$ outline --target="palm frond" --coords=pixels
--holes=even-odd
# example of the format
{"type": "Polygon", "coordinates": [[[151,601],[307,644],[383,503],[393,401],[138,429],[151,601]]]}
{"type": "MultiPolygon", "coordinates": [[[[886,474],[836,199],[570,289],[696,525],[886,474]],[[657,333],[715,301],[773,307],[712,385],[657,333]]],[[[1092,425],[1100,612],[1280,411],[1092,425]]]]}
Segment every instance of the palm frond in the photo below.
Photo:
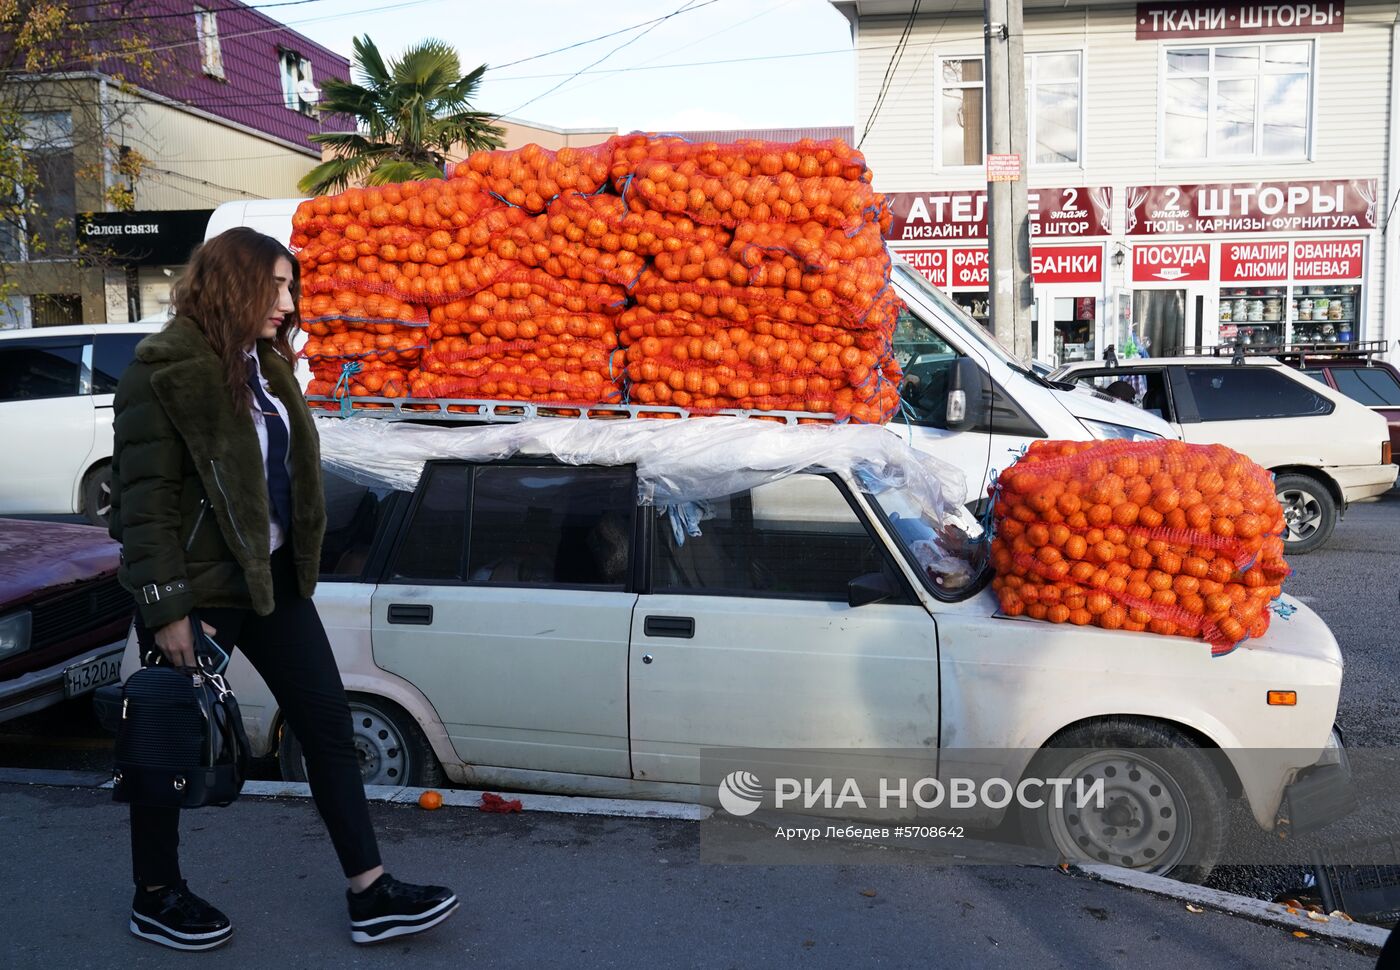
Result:
{"type": "Polygon", "coordinates": [[[362,155],[358,156],[348,155],[329,159],[311,169],[298,183],[299,190],[309,195],[321,195],[343,190],[352,182],[364,176],[373,166],[373,158],[362,155]]]}
{"type": "Polygon", "coordinates": [[[391,83],[391,75],[378,48],[367,34],[353,39],[354,59],[358,71],[374,89],[381,91],[391,83]]]}
{"type": "Polygon", "coordinates": [[[366,184],[377,185],[414,180],[440,179],[444,177],[444,171],[441,163],[435,164],[397,160],[383,163],[375,167],[366,177],[366,184]]]}

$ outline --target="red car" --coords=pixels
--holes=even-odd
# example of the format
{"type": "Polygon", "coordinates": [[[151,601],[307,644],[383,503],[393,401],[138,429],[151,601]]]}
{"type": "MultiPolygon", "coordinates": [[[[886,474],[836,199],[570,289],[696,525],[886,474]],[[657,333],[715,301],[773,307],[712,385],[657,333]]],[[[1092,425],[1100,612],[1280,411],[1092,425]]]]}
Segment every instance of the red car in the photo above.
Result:
{"type": "Polygon", "coordinates": [[[118,681],[121,659],[134,609],[132,596],[116,581],[119,548],[100,527],[0,518],[0,721],[10,720],[91,692],[98,686],[118,681]]]}

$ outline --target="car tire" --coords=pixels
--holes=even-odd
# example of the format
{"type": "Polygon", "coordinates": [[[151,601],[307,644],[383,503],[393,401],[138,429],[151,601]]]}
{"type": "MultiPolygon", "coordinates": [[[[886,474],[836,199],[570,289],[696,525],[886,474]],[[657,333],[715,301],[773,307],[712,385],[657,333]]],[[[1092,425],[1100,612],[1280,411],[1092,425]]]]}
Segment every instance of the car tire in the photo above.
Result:
{"type": "Polygon", "coordinates": [[[1104,781],[1106,795],[1104,808],[1079,809],[1071,786],[1065,804],[1058,808],[1047,798],[1044,808],[1022,810],[1022,834],[1034,845],[1058,851],[1062,858],[1075,862],[1116,865],[1192,883],[1204,882],[1221,854],[1229,830],[1228,795],[1209,753],[1180,731],[1165,724],[1136,718],[1112,718],[1072,728],[1054,740],[1035,757],[1027,776],[1045,779],[1090,777],[1104,781]]]}
{"type": "Polygon", "coordinates": [[[1285,513],[1286,529],[1284,539],[1285,553],[1289,555],[1305,554],[1318,548],[1328,540],[1335,528],[1338,515],[1337,503],[1327,486],[1318,479],[1303,474],[1283,474],[1275,479],[1276,493],[1285,513]]]}
{"type": "Polygon", "coordinates": [[[110,463],[105,462],[89,471],[84,479],[82,487],[83,506],[82,511],[89,523],[98,526],[105,526],[109,523],[112,488],[111,469],[110,463]]]}
{"type": "MultiPolygon", "coordinates": [[[[401,708],[380,698],[351,694],[349,698],[354,746],[359,757],[364,784],[409,787],[429,787],[444,784],[445,774],[421,729],[401,708]]],[[[279,731],[278,762],[281,776],[284,781],[308,782],[302,747],[287,722],[283,721],[279,731]]]]}

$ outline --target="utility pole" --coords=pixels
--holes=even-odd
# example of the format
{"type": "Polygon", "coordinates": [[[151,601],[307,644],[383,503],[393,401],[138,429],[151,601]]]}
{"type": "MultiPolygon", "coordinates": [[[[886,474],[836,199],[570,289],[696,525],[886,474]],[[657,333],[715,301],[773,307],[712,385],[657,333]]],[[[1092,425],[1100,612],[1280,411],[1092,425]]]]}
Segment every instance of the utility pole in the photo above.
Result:
{"type": "Polygon", "coordinates": [[[1031,359],[1031,326],[1032,289],[1026,173],[1028,160],[1022,0],[984,0],[985,75],[988,158],[989,310],[994,336],[1016,356],[1027,362],[1031,359]]]}

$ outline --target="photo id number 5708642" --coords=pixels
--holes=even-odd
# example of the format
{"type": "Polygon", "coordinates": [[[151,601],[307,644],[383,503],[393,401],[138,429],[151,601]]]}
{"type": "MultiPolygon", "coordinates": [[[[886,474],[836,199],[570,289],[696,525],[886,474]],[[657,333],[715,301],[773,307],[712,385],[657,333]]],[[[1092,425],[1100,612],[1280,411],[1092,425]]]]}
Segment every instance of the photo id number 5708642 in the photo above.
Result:
{"type": "Polygon", "coordinates": [[[897,838],[964,838],[964,828],[960,826],[934,827],[930,826],[900,826],[892,829],[892,834],[897,838]]]}

